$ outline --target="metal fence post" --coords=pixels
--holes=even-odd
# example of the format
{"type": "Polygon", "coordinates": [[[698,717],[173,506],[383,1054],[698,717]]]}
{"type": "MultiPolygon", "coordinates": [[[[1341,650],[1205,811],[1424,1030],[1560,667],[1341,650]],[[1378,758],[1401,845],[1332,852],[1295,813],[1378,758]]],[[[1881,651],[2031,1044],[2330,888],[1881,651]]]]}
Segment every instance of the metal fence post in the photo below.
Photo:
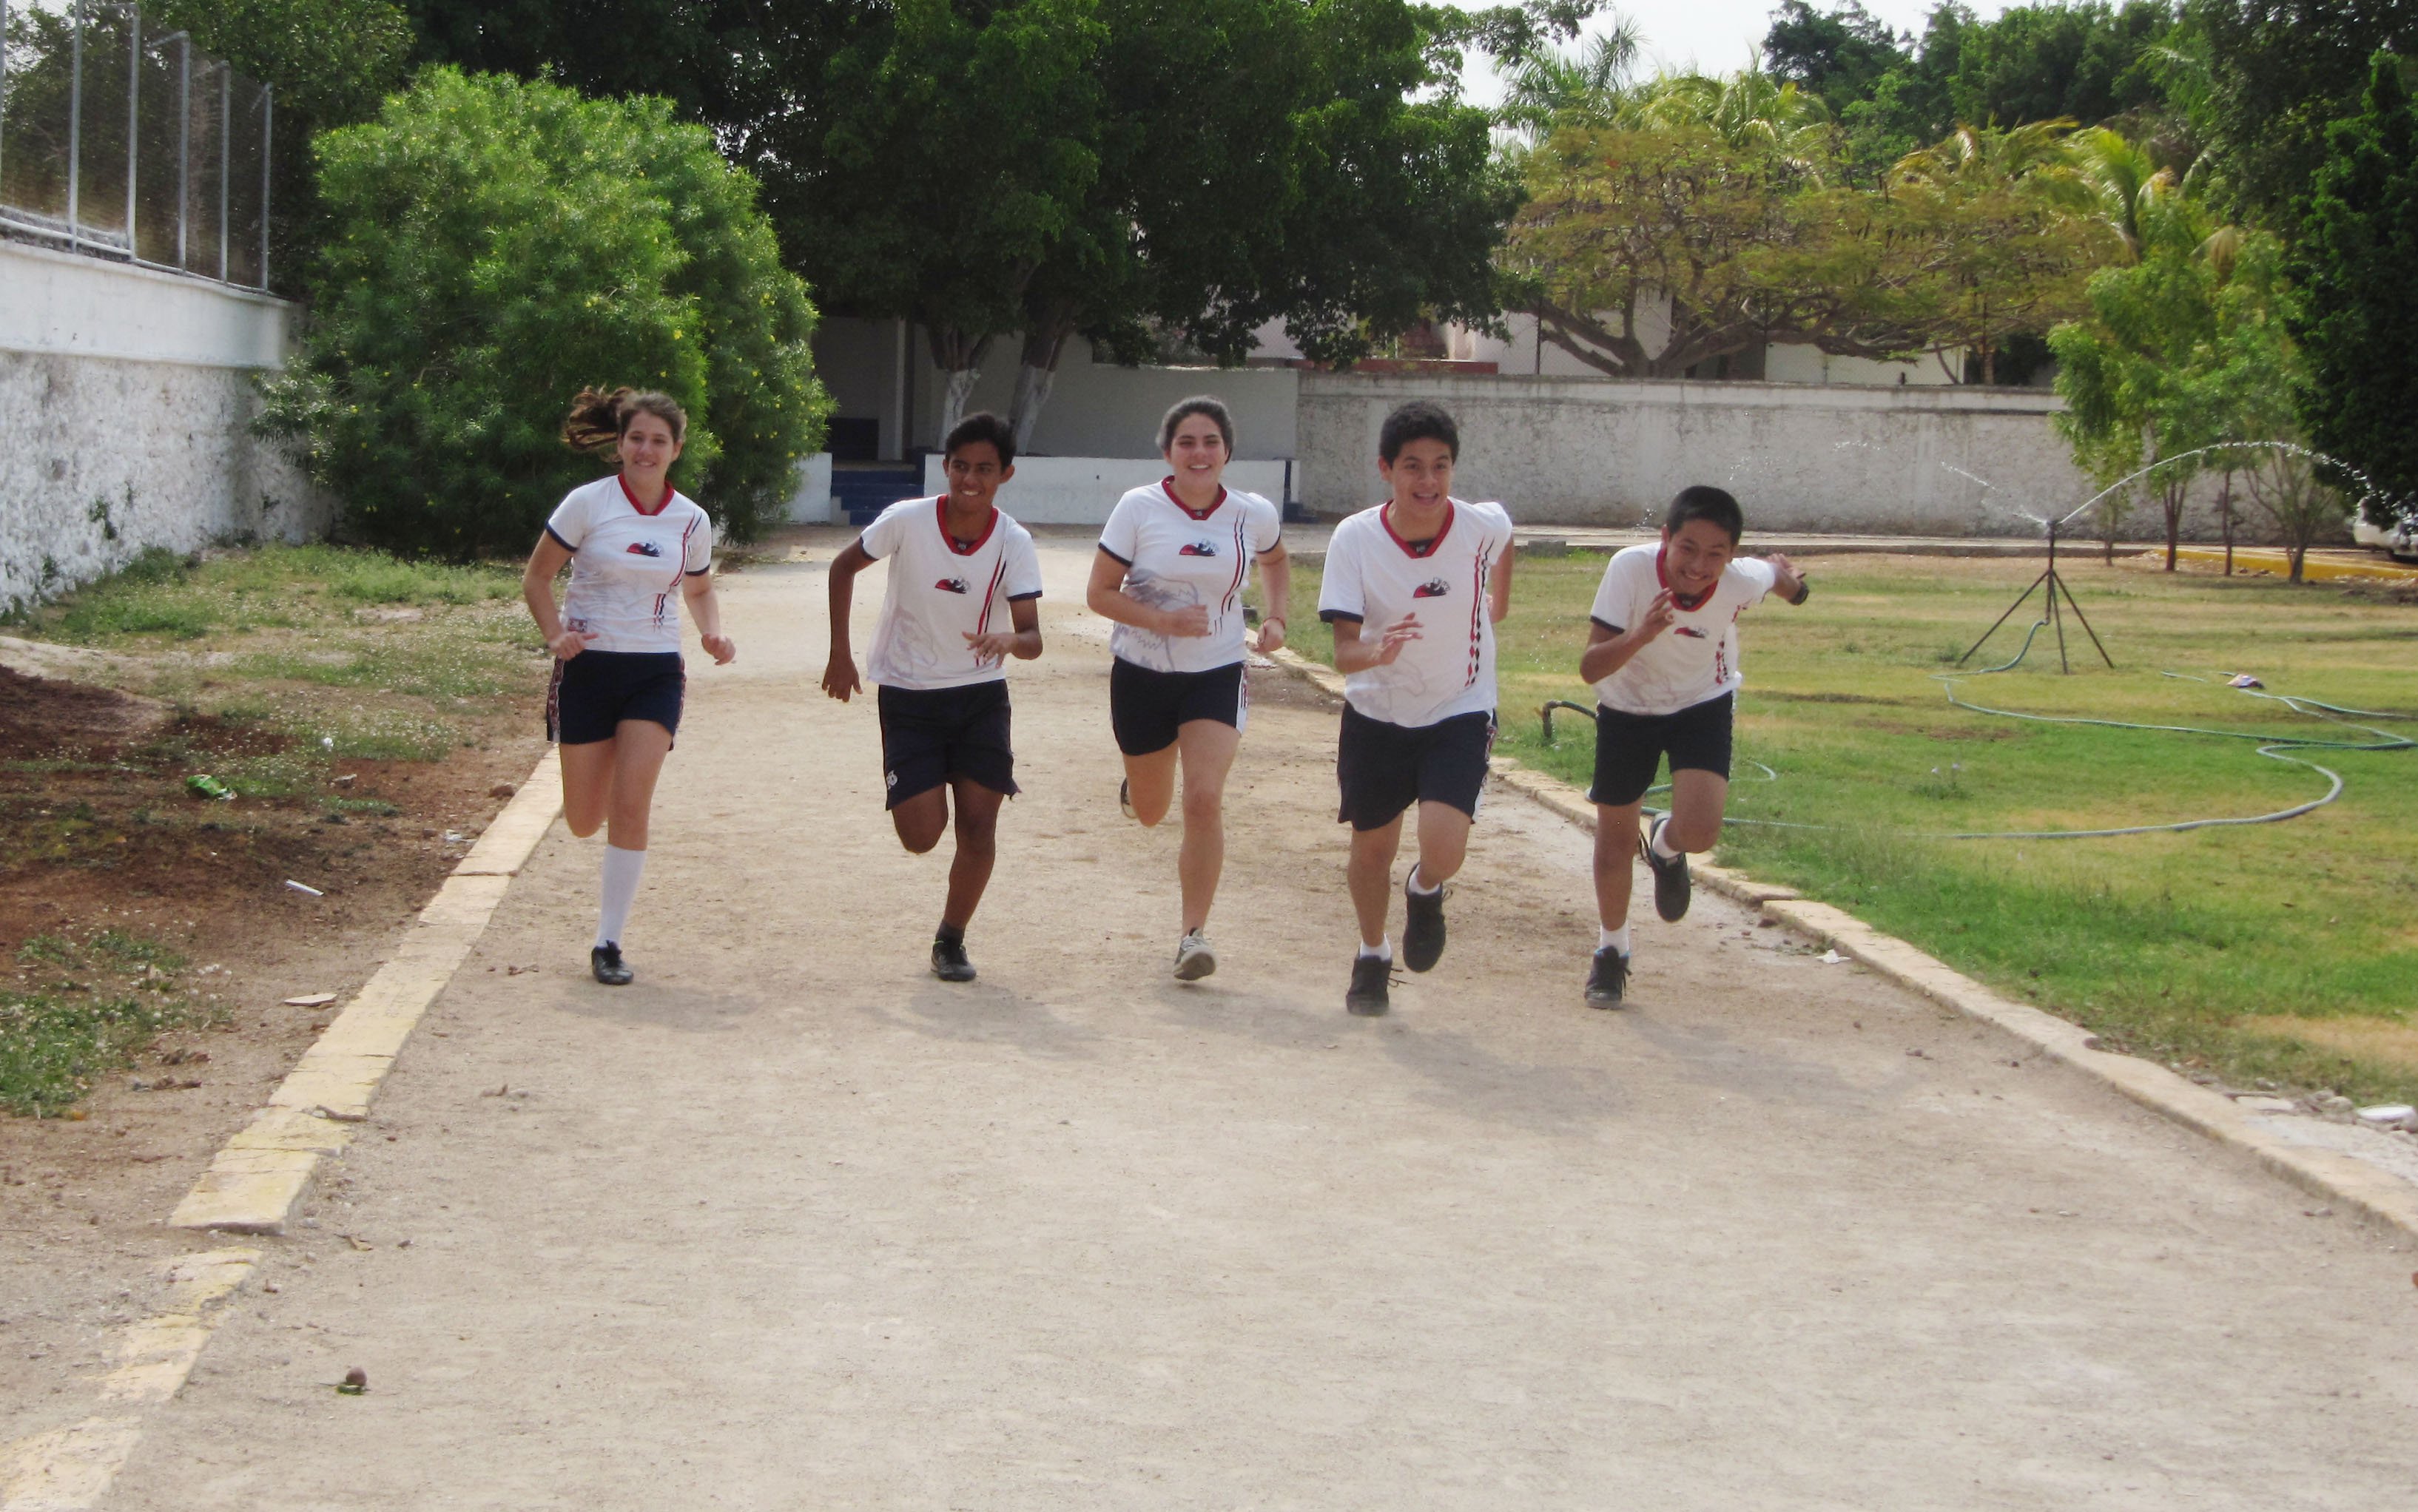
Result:
{"type": "Polygon", "coordinates": [[[191,97],[191,40],[188,33],[180,38],[180,91],[178,151],[177,238],[177,267],[179,271],[190,271],[189,241],[191,97]]]}
{"type": "Polygon", "coordinates": [[[80,193],[81,123],[84,0],[76,0],[71,22],[71,43],[67,219],[68,233],[70,251],[81,245],[80,193]]]}
{"type": "Polygon", "coordinates": [[[271,166],[273,115],[273,87],[265,83],[261,85],[262,128],[261,142],[260,268],[258,287],[266,293],[269,285],[271,166]]]}
{"type": "Polygon", "coordinates": [[[143,55],[142,21],[140,9],[129,5],[126,8],[129,28],[130,54],[129,100],[127,116],[126,185],[125,233],[130,262],[140,262],[140,253],[136,237],[140,130],[139,92],[143,55]]]}
{"type": "Polygon", "coordinates": [[[219,183],[219,265],[217,278],[223,283],[228,279],[229,191],[231,175],[232,94],[234,71],[231,64],[220,59],[218,69],[221,81],[221,172],[219,183]]]}

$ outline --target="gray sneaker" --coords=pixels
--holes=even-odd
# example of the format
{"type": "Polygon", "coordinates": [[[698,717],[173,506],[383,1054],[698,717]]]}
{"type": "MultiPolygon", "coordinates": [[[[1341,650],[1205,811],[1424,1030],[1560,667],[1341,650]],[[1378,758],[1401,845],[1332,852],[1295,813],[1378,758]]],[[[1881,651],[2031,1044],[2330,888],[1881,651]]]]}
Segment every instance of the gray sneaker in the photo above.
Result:
{"type": "Polygon", "coordinates": [[[1217,967],[1214,950],[1202,930],[1196,929],[1186,933],[1181,940],[1173,968],[1175,980],[1189,982],[1205,978],[1213,974],[1217,967]]]}

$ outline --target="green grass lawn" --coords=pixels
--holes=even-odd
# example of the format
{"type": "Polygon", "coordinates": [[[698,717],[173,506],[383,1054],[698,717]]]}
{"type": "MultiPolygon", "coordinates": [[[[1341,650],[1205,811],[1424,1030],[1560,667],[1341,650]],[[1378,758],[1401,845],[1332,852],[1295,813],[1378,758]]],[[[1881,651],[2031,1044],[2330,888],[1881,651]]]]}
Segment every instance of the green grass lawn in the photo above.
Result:
{"type": "MultiPolygon", "coordinates": [[[[1747,615],[1732,818],[1829,828],[1728,827],[1720,860],[1854,912],[1980,978],[2089,1026],[2113,1044],[2249,1085],[2262,1080],[2410,1101],[2418,1081],[2418,751],[2301,753],[2343,775],[2348,788],[2338,802],[2286,823],[2119,839],[1959,842],[1926,837],[1951,831],[2109,827],[2273,811],[2323,794],[2322,776],[2256,755],[2256,741],[2026,723],[1954,708],[1937,679],[2039,571],[2037,561],[1842,557],[1808,559],[1814,595],[1802,609],[1772,600],[1747,615]]],[[[1961,680],[1959,696],[2002,710],[2364,741],[2371,740],[2194,677],[2250,671],[2274,691],[2364,709],[2418,713],[2418,607],[2363,590],[2074,562],[2072,584],[2119,666],[2108,671],[2069,620],[2072,675],[2061,675],[2046,631],[2018,670],[1961,680]]],[[[1574,671],[1603,557],[1577,555],[1519,561],[1512,616],[1501,626],[1504,751],[1582,786],[1591,766],[1591,728],[1582,716],[1562,716],[1557,744],[1545,744],[1537,710],[1551,697],[1593,703],[1574,671]]],[[[1295,649],[1326,661],[1332,644],[1313,614],[1319,574],[1296,571],[1295,649]]],[[[2028,613],[2001,630],[1972,665],[2005,662],[2019,647],[2028,613]]],[[[2418,739],[2418,722],[2381,726],[2418,739]]]]}

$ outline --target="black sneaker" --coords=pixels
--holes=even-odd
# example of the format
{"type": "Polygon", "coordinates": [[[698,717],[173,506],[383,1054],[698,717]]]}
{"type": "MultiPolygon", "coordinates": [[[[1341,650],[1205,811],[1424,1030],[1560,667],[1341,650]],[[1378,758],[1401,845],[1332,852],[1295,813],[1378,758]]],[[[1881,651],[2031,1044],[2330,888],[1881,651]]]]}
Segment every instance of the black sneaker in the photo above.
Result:
{"type": "Polygon", "coordinates": [[[1585,987],[1585,1000],[1591,1007],[1610,1009],[1621,1005],[1630,970],[1630,957],[1621,954],[1616,947],[1607,945],[1599,948],[1594,955],[1585,987]]]}
{"type": "Polygon", "coordinates": [[[954,942],[936,939],[931,948],[931,969],[935,976],[945,982],[963,983],[974,981],[977,973],[970,960],[961,941],[954,942]]]}
{"type": "Polygon", "coordinates": [[[1446,932],[1444,909],[1445,893],[1443,887],[1425,894],[1412,891],[1407,877],[1404,887],[1406,905],[1406,921],[1403,939],[1403,962],[1410,971],[1426,972],[1437,963],[1446,946],[1446,932]]]}
{"type": "Polygon", "coordinates": [[[617,942],[591,948],[591,972],[597,982],[605,985],[618,986],[630,985],[634,979],[634,972],[624,962],[617,942]]]}
{"type": "Polygon", "coordinates": [[[1363,955],[1355,957],[1345,1002],[1348,1013],[1361,1016],[1382,1016],[1389,1011],[1389,980],[1392,962],[1385,958],[1363,955]]]}
{"type": "MultiPolygon", "coordinates": [[[[1646,837],[1641,836],[1639,848],[1653,875],[1655,885],[1655,899],[1658,915],[1665,922],[1678,922],[1684,918],[1690,907],[1691,887],[1687,857],[1683,854],[1666,862],[1657,854],[1646,837]]],[[[1658,836],[1668,824],[1667,817],[1657,821],[1651,832],[1658,836]]]]}

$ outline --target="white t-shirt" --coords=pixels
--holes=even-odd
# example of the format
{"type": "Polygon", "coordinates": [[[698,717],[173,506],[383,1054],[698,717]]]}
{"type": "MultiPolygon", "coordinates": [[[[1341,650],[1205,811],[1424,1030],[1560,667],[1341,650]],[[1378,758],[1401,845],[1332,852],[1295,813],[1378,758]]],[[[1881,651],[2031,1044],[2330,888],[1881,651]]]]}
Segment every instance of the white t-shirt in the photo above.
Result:
{"type": "Polygon", "coordinates": [[[994,509],[987,530],[970,547],[959,546],[945,532],[946,498],[920,497],[891,504],[859,537],[866,555],[891,561],[884,601],[868,660],[868,673],[876,684],[921,690],[958,687],[1005,678],[1001,659],[977,659],[964,636],[1013,629],[1010,602],[1041,597],[1042,586],[1036,552],[1030,533],[1010,516],[994,509]]]}
{"type": "Polygon", "coordinates": [[[571,491],[548,519],[545,531],[573,553],[571,582],[562,605],[563,627],[596,634],[588,649],[610,652],[661,653],[681,650],[680,603],[684,576],[703,574],[711,569],[713,531],[710,519],[696,502],[674,490],[655,512],[645,512],[618,473],[571,491]]]}
{"type": "Polygon", "coordinates": [[[1408,642],[1393,663],[1351,673],[1346,678],[1346,697],[1363,715],[1402,726],[1425,726],[1465,713],[1493,710],[1496,701],[1496,646],[1490,608],[1490,574],[1512,542],[1512,524],[1501,504],[1452,500],[1442,531],[1416,547],[1396,534],[1385,505],[1356,512],[1338,526],[1328,546],[1319,608],[1322,619],[1357,619],[1370,636],[1416,612],[1421,623],[1421,638],[1408,642]]]}
{"type": "Polygon", "coordinates": [[[1111,632],[1111,651],[1119,659],[1155,671],[1196,672],[1211,670],[1244,660],[1246,629],[1242,599],[1252,559],[1280,544],[1282,519],[1278,508],[1257,495],[1226,489],[1206,514],[1196,515],[1176,498],[1170,480],[1128,491],[1114,507],[1098,545],[1126,567],[1125,591],[1139,602],[1166,610],[1202,604],[1209,610],[1209,634],[1201,637],[1171,637],[1121,623],[1111,632]]]}
{"type": "MultiPolygon", "coordinates": [[[[1675,619],[1669,629],[1641,649],[1633,658],[1594,686],[1602,705],[1625,712],[1652,715],[1674,713],[1742,686],[1737,626],[1737,618],[1763,599],[1776,584],[1776,570],[1762,558],[1731,559],[1713,589],[1691,604],[1674,599],[1675,619]]],[[[1615,555],[1608,565],[1590,614],[1596,623],[1619,632],[1639,623],[1657,595],[1670,586],[1663,569],[1663,547],[1657,542],[1628,547],[1615,555]]]]}

